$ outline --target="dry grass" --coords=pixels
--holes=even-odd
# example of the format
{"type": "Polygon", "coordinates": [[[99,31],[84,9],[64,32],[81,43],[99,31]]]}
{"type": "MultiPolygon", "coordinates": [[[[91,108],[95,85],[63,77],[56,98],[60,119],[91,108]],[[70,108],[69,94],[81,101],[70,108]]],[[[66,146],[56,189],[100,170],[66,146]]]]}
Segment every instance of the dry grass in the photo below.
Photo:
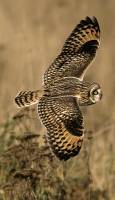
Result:
{"type": "Polygon", "coordinates": [[[112,143],[105,144],[106,139],[100,147],[99,137],[103,137],[103,133],[107,137],[107,133],[111,134],[111,124],[107,124],[103,130],[104,131],[97,131],[95,136],[92,131],[86,131],[86,136],[82,150],[78,157],[72,159],[66,162],[61,162],[51,153],[47,143],[44,136],[40,134],[44,132],[43,131],[38,123],[36,127],[35,108],[31,109],[25,109],[6,121],[4,124],[1,124],[1,133],[0,140],[2,145],[0,149],[1,153],[0,160],[0,199],[5,200],[20,200],[35,200],[37,199],[42,200],[46,199],[53,200],[67,200],[71,199],[74,200],[78,199],[83,200],[96,199],[94,200],[103,199],[114,199],[114,177],[113,175],[115,171],[114,164],[114,151],[112,143]],[[39,128],[39,133],[35,132],[39,128]]]}
{"type": "MultiPolygon", "coordinates": [[[[73,28],[79,21],[82,18],[88,15],[90,16],[94,15],[98,18],[101,28],[101,45],[93,65],[88,72],[86,78],[99,82],[102,86],[104,95],[102,101],[98,104],[87,109],[87,114],[85,114],[85,119],[86,129],[92,132],[92,139],[88,139],[90,133],[86,133],[86,139],[82,150],[79,156],[67,162],[66,167],[64,181],[59,177],[60,173],[55,171],[51,172],[52,169],[55,166],[63,168],[62,164],[54,160],[50,169],[50,160],[45,169],[50,171],[47,179],[51,175],[51,183],[56,184],[55,190],[50,194],[56,196],[61,187],[63,191],[63,198],[61,195],[60,199],[69,199],[70,195],[73,200],[77,198],[99,200],[104,199],[115,200],[115,194],[114,190],[115,186],[115,149],[114,145],[115,119],[115,105],[114,101],[115,95],[115,77],[114,73],[115,57],[115,51],[114,47],[115,39],[115,27],[114,23],[115,11],[115,4],[114,0],[107,1],[75,0],[53,0],[41,1],[23,0],[17,1],[0,0],[0,22],[1,26],[0,37],[0,87],[1,91],[0,102],[0,107],[1,111],[0,118],[0,140],[1,138],[0,147],[1,155],[8,148],[14,148],[17,142],[19,146],[23,142],[15,137],[23,136],[24,132],[31,132],[34,134],[38,134],[43,135],[45,131],[41,125],[35,111],[30,112],[28,117],[28,112],[21,117],[22,113],[20,115],[20,119],[12,118],[13,113],[17,112],[17,108],[15,106],[13,101],[15,96],[19,90],[28,89],[37,89],[41,87],[43,75],[44,71],[56,56],[62,46],[64,41],[73,28]],[[31,127],[29,124],[31,119],[31,127]]],[[[7,181],[11,183],[16,179],[17,186],[16,191],[18,191],[18,181],[13,172],[14,179],[9,175],[10,171],[9,167],[16,155],[9,155],[8,163],[1,162],[2,176],[1,177],[0,184],[6,184],[7,181]],[[3,170],[6,164],[8,168],[7,175],[4,175],[5,171],[3,170]]],[[[49,182],[45,181],[41,183],[41,191],[37,190],[33,190],[33,199],[37,197],[40,199],[58,199],[60,198],[52,196],[46,197],[39,197],[38,193],[43,194],[43,188],[46,188],[49,182]]],[[[35,145],[35,152],[42,148],[35,145]]],[[[20,167],[20,161],[15,167],[15,170],[18,171],[17,165],[20,167]]],[[[36,141],[35,138],[30,140],[32,144],[36,141]]],[[[0,199],[3,199],[3,191],[2,189],[0,199]]],[[[39,181],[37,176],[36,188],[39,181]]],[[[29,182],[29,188],[33,187],[29,182]]],[[[41,165],[45,163],[40,161],[41,165]]],[[[45,196],[48,193],[46,189],[45,196]]],[[[27,150],[26,155],[30,152],[27,150]]],[[[30,168],[31,162],[28,167],[30,168]]]]}

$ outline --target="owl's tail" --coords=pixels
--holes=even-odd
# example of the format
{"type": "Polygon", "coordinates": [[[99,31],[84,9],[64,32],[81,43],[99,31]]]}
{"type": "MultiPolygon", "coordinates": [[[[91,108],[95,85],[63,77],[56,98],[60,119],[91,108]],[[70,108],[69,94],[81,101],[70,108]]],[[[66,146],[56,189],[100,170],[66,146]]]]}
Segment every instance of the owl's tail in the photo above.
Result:
{"type": "Polygon", "coordinates": [[[40,98],[40,96],[41,98],[43,94],[43,90],[36,90],[34,91],[22,91],[16,96],[15,101],[15,102],[18,106],[19,107],[25,107],[30,106],[34,104],[38,103],[38,102],[40,98]]]}

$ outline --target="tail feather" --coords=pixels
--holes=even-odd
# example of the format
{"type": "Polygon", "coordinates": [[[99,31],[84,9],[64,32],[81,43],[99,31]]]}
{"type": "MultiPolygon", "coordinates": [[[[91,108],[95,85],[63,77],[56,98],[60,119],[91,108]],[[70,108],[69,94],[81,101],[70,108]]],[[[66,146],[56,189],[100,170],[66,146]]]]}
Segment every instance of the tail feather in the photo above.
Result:
{"type": "Polygon", "coordinates": [[[16,96],[15,101],[15,102],[18,106],[19,107],[25,107],[30,106],[34,104],[38,103],[39,100],[43,93],[41,90],[37,90],[33,91],[22,91],[16,96]]]}

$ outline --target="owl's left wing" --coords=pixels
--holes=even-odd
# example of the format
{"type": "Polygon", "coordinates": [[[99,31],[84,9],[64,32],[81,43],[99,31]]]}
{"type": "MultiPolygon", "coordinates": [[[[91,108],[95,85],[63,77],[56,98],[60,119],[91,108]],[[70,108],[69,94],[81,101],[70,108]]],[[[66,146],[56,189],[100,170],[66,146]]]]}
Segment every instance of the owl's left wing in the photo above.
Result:
{"type": "Polygon", "coordinates": [[[43,123],[47,129],[47,135],[48,141],[52,150],[55,154],[60,160],[66,160],[78,154],[81,148],[83,140],[84,133],[83,124],[83,119],[82,114],[79,108],[75,98],[69,97],[63,97],[55,99],[50,98],[42,97],[38,105],[38,112],[41,119],[43,123]]]}
{"type": "Polygon", "coordinates": [[[46,71],[44,75],[44,84],[47,85],[51,85],[54,80],[57,79],[64,77],[71,76],[83,79],[84,74],[86,70],[86,69],[95,56],[95,55],[100,43],[100,28],[97,20],[94,16],[93,18],[86,17],[86,19],[80,21],[80,22],[75,28],[67,39],[60,54],[46,71]]]}

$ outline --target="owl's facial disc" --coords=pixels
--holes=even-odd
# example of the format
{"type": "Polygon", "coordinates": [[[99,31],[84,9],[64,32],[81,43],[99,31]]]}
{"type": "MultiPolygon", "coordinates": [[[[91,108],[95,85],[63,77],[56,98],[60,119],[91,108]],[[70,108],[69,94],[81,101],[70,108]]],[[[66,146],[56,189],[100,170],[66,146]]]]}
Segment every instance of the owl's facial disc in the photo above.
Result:
{"type": "Polygon", "coordinates": [[[97,84],[95,84],[90,90],[90,101],[91,99],[92,103],[95,103],[101,100],[102,96],[102,91],[99,85],[97,84]]]}

